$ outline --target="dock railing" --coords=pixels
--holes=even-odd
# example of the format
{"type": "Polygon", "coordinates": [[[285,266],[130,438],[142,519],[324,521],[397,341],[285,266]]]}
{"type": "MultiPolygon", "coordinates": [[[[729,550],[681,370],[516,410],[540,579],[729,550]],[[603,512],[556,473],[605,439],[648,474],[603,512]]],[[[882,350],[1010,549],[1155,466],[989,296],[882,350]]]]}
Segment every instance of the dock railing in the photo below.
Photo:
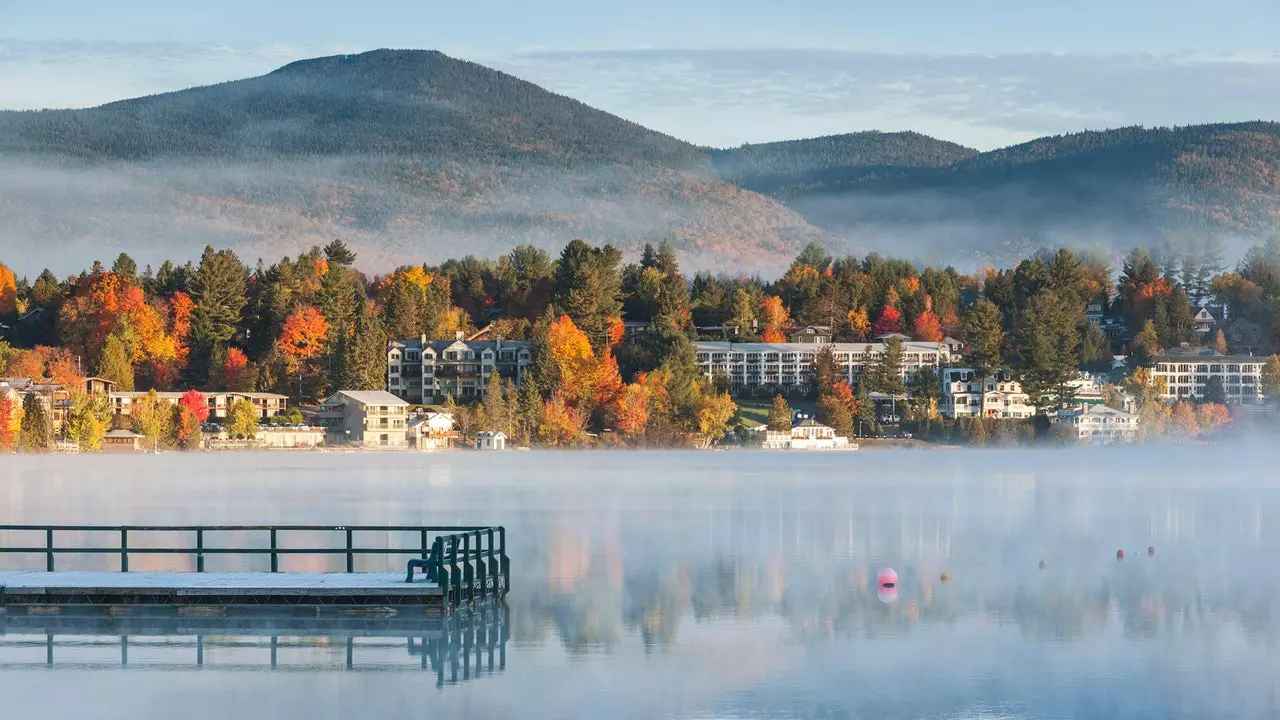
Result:
{"type": "MultiPolygon", "coordinates": [[[[205,572],[207,556],[270,556],[270,572],[280,572],[280,556],[345,556],[345,573],[355,573],[356,556],[397,556],[410,558],[426,571],[426,579],[440,584],[447,605],[455,607],[483,598],[504,596],[510,589],[509,562],[505,550],[505,528],[501,526],[341,525],[176,525],[172,526],[30,525],[0,525],[0,533],[42,534],[43,545],[10,546],[0,543],[0,554],[44,555],[46,572],[56,572],[56,558],[61,555],[118,555],[120,572],[130,572],[130,555],[182,555],[195,557],[195,572],[205,572]],[[280,542],[291,534],[341,533],[345,544],[337,547],[286,547],[280,542]],[[366,533],[399,533],[412,535],[416,541],[412,547],[360,547],[356,541],[366,533]],[[119,538],[113,546],[58,546],[57,539],[71,534],[110,533],[119,538]],[[209,545],[210,533],[255,533],[266,545],[233,547],[209,545]],[[129,544],[143,534],[189,534],[192,544],[180,547],[129,544]]],[[[405,580],[413,583],[412,564],[405,580]]]]}

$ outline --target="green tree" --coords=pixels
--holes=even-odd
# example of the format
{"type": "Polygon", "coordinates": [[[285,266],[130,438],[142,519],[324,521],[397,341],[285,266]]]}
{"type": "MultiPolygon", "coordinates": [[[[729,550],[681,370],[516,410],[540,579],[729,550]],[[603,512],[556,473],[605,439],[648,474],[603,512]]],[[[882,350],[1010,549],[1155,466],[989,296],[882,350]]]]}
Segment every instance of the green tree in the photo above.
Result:
{"type": "Polygon", "coordinates": [[[1152,364],[1153,358],[1163,353],[1154,321],[1147,319],[1142,330],[1135,338],[1131,346],[1130,363],[1131,367],[1148,367],[1152,364]]]}
{"type": "Polygon", "coordinates": [[[756,308],[759,303],[751,297],[750,293],[745,288],[739,287],[733,292],[732,313],[726,324],[736,329],[736,339],[740,341],[750,341],[756,339],[756,308]]]}
{"type": "Polygon", "coordinates": [[[361,311],[356,315],[353,335],[344,345],[346,353],[342,363],[344,374],[342,378],[341,389],[365,390],[378,390],[386,388],[387,376],[387,335],[377,314],[361,300],[360,305],[361,311]]]}
{"type": "Polygon", "coordinates": [[[256,437],[258,413],[252,402],[242,398],[237,398],[228,406],[226,422],[226,430],[229,437],[236,438],[254,439],[256,437]]]}
{"type": "Polygon", "coordinates": [[[527,446],[532,443],[532,439],[537,436],[538,429],[542,424],[544,406],[540,391],[538,380],[533,375],[529,375],[524,378],[519,391],[518,408],[518,437],[520,443],[527,446]]]}
{"type": "Polygon", "coordinates": [[[567,314],[588,337],[594,350],[598,351],[608,345],[608,327],[610,319],[620,317],[622,305],[621,278],[619,271],[621,253],[610,244],[596,249],[576,238],[565,247],[556,269],[553,286],[553,303],[558,309],[567,314]]]}
{"type": "Polygon", "coordinates": [[[772,404],[767,420],[767,429],[773,431],[781,432],[790,431],[792,427],[793,412],[783,395],[779,394],[773,397],[772,404]]]}
{"type": "Polygon", "coordinates": [[[856,419],[860,433],[864,435],[875,435],[878,431],[878,418],[874,401],[870,396],[866,383],[859,383],[856,407],[857,408],[856,419]]]}
{"type": "Polygon", "coordinates": [[[130,278],[136,277],[137,271],[137,264],[128,254],[121,252],[113,263],[112,270],[113,273],[130,278]]]}
{"type": "Polygon", "coordinates": [[[902,380],[903,346],[901,338],[892,337],[885,339],[883,351],[866,376],[870,383],[868,390],[896,395],[905,394],[905,388],[902,380]]]}
{"type": "MultiPolygon", "coordinates": [[[[966,338],[965,352],[968,361],[975,371],[978,382],[985,388],[985,380],[1001,367],[1004,340],[1003,317],[999,309],[994,303],[980,298],[966,313],[964,323],[966,338]]],[[[980,401],[980,417],[985,417],[985,407],[986,393],[984,389],[980,401]]]]}
{"type": "Polygon", "coordinates": [[[1220,376],[1215,375],[1210,377],[1206,384],[1204,393],[1202,397],[1202,402],[1206,403],[1227,404],[1227,397],[1223,382],[1220,376]]]}
{"type": "Polygon", "coordinates": [[[1262,375],[1262,384],[1263,390],[1266,396],[1273,401],[1280,400],[1280,355],[1272,355],[1268,359],[1263,368],[1262,375]]]}
{"type": "Polygon", "coordinates": [[[1078,376],[1079,315],[1081,311],[1055,292],[1047,291],[1033,298],[1020,319],[1013,343],[1019,356],[1023,388],[1039,408],[1058,408],[1066,406],[1074,396],[1074,390],[1068,383],[1078,376]]]}
{"type": "Polygon", "coordinates": [[[70,401],[71,405],[66,424],[66,434],[68,439],[76,443],[82,452],[95,452],[101,449],[104,437],[110,426],[112,413],[106,397],[95,396],[79,391],[71,393],[70,401]]]}
{"type": "Polygon", "coordinates": [[[820,399],[831,392],[836,383],[845,377],[840,365],[836,359],[834,349],[831,345],[823,345],[815,355],[814,364],[814,386],[816,397],[820,399]]]}
{"type": "Polygon", "coordinates": [[[21,451],[31,453],[47,452],[52,449],[53,432],[51,418],[43,400],[37,393],[31,392],[25,395],[23,401],[23,412],[19,434],[19,443],[21,451]]]}
{"type": "Polygon", "coordinates": [[[117,332],[112,332],[106,339],[103,345],[96,370],[97,376],[116,382],[118,391],[133,391],[135,386],[133,368],[129,360],[129,354],[125,343],[117,332]]]}
{"type": "Polygon", "coordinates": [[[152,448],[169,447],[176,434],[174,426],[174,405],[160,397],[154,389],[133,401],[130,414],[134,432],[145,436],[145,443],[152,448]]]}
{"type": "Polygon", "coordinates": [[[503,394],[501,374],[495,369],[490,375],[486,385],[485,395],[482,404],[485,420],[486,430],[501,430],[506,431],[509,423],[509,410],[507,401],[503,394]]]}
{"type": "Polygon", "coordinates": [[[1112,350],[1110,341],[1100,327],[1087,321],[1080,326],[1080,335],[1081,339],[1079,357],[1080,366],[1093,372],[1105,372],[1111,370],[1112,358],[1112,350]]]}
{"type": "Polygon", "coordinates": [[[212,247],[207,246],[198,265],[188,281],[191,298],[195,306],[191,317],[190,340],[190,358],[187,370],[189,379],[194,386],[205,386],[218,367],[218,360],[223,356],[228,342],[235,336],[246,304],[246,270],[232,250],[215,251],[212,247]]]}
{"type": "Polygon", "coordinates": [[[356,255],[342,239],[336,239],[325,246],[324,251],[325,256],[330,265],[338,265],[346,267],[352,266],[356,259],[356,255]]]}

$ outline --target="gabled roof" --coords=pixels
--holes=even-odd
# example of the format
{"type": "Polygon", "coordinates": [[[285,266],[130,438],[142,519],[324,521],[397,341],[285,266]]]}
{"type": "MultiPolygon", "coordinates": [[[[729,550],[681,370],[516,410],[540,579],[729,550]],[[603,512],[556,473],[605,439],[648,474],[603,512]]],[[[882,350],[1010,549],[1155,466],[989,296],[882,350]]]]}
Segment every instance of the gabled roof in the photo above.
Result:
{"type": "Polygon", "coordinates": [[[145,437],[145,436],[126,429],[115,429],[106,433],[104,437],[110,439],[140,439],[145,437]]]}
{"type": "Polygon", "coordinates": [[[345,396],[364,406],[372,405],[379,406],[409,406],[408,402],[386,391],[378,390],[373,391],[339,390],[325,400],[324,404],[338,404],[340,396],[345,396]]]}

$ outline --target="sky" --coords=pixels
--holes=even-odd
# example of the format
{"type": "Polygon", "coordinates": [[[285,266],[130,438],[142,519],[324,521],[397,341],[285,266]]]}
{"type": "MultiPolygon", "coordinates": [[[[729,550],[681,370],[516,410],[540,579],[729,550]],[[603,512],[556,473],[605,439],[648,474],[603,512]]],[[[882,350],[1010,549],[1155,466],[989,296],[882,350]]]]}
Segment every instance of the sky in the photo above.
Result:
{"type": "Polygon", "coordinates": [[[224,0],[196,3],[185,0],[60,0],[0,0],[0,108],[85,107],[123,98],[262,74],[295,59],[381,48],[430,48],[495,67],[640,123],[701,145],[722,146],[864,130],[916,130],[985,150],[1055,133],[1137,124],[1160,125],[1280,118],[1280,3],[1275,0],[1075,0],[1064,4],[1011,0],[902,0],[895,2],[852,0],[653,0],[621,6],[583,0],[489,0],[479,3],[390,0],[224,0]]]}

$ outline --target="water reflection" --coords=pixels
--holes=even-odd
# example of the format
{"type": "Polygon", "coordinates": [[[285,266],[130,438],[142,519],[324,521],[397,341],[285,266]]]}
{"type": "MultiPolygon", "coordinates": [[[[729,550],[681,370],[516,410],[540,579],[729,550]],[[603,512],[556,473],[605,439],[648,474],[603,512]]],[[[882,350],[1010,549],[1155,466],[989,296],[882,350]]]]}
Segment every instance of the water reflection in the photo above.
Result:
{"type": "MultiPolygon", "coordinates": [[[[1271,558],[1279,540],[1280,501],[1269,448],[1120,449],[1085,452],[953,452],[823,455],[724,453],[341,455],[5,459],[0,467],[0,523],[124,523],[505,524],[513,579],[509,604],[512,673],[499,674],[478,693],[465,684],[422,701],[439,716],[515,714],[537,717],[590,717],[605,702],[617,717],[1164,717],[1275,716],[1278,571],[1271,558]],[[884,566],[897,570],[896,597],[887,603],[875,575],[884,566]]],[[[296,693],[276,706],[277,717],[422,716],[402,705],[408,686],[378,683],[356,685],[362,706],[331,698],[325,706],[296,693]]],[[[395,652],[411,665],[418,642],[402,634],[395,652]]],[[[35,690],[8,684],[0,672],[0,691],[27,698],[35,690]]],[[[303,670],[318,689],[327,669],[303,670]]],[[[42,560],[0,557],[10,567],[42,560]]],[[[240,679],[218,685],[232,691],[252,681],[240,679]]],[[[391,535],[367,541],[402,544],[391,535]]]]}

